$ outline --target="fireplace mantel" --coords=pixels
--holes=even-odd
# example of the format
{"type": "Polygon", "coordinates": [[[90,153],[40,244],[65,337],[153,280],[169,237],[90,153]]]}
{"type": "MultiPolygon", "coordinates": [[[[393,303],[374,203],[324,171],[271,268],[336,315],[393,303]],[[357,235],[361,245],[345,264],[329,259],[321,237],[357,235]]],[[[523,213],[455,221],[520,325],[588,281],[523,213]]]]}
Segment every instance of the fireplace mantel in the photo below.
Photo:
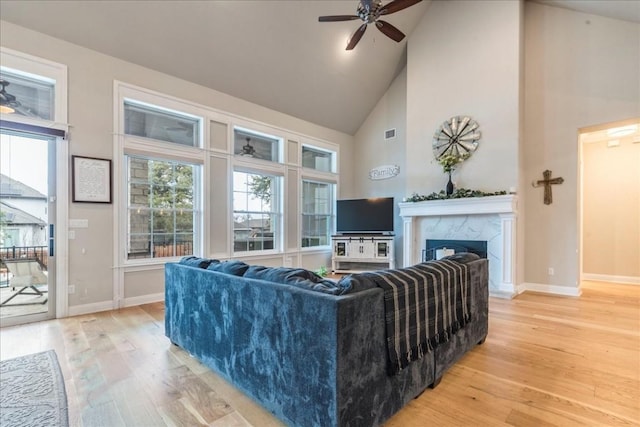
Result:
{"type": "Polygon", "coordinates": [[[401,217],[428,216],[462,215],[477,214],[487,214],[516,213],[517,195],[509,195],[478,197],[453,199],[439,200],[433,200],[418,202],[405,202],[399,203],[401,217]]]}
{"type": "Polygon", "coordinates": [[[445,233],[449,239],[468,238],[468,234],[478,232],[478,224],[484,222],[496,230],[485,237],[488,242],[488,249],[490,285],[490,293],[495,296],[510,297],[515,295],[516,236],[517,196],[513,194],[508,195],[398,203],[403,221],[403,266],[413,265],[420,261],[424,234],[431,238],[444,238],[434,234],[427,222],[437,223],[438,233],[445,233]],[[425,230],[420,229],[421,224],[425,230]]]}

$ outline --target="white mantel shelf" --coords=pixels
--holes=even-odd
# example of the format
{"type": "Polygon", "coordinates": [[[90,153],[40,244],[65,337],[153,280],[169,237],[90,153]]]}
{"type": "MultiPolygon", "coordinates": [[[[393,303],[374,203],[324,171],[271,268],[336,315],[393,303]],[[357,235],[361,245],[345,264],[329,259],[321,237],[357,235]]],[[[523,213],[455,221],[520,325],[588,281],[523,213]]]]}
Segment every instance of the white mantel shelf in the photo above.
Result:
{"type": "Polygon", "coordinates": [[[517,196],[512,194],[507,195],[480,197],[461,198],[457,199],[433,200],[417,202],[405,202],[399,203],[401,217],[428,216],[463,215],[478,214],[486,214],[517,213],[517,196]]]}
{"type": "MultiPolygon", "coordinates": [[[[403,266],[413,265],[421,261],[422,243],[421,238],[423,230],[417,229],[422,220],[436,219],[440,228],[444,224],[450,224],[447,238],[465,240],[466,236],[456,236],[454,232],[462,223],[455,218],[463,217],[465,224],[469,218],[475,218],[485,224],[489,221],[494,230],[488,243],[490,294],[501,297],[513,297],[516,293],[515,281],[517,218],[517,195],[513,194],[506,195],[425,201],[417,202],[405,202],[399,203],[400,215],[403,219],[403,266]],[[488,216],[486,220],[478,215],[488,216]],[[497,225],[495,219],[500,220],[497,225]],[[445,222],[448,217],[450,222],[445,222]]],[[[437,236],[432,238],[443,238],[437,236]]]]}

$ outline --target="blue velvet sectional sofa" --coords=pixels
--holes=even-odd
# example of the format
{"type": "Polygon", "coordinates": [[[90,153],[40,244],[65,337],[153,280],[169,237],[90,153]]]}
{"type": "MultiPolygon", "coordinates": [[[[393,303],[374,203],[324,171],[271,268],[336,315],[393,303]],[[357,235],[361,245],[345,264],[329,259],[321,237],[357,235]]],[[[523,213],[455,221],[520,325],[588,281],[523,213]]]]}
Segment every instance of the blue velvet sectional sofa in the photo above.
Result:
{"type": "Polygon", "coordinates": [[[178,263],[168,263],[165,268],[166,337],[252,397],[288,425],[297,427],[378,426],[430,386],[435,387],[447,369],[468,351],[484,341],[488,328],[488,261],[484,259],[461,259],[468,268],[469,286],[468,303],[470,308],[468,322],[448,338],[394,375],[389,375],[389,357],[385,327],[384,290],[370,283],[367,273],[350,275],[337,283],[323,280],[313,273],[299,269],[274,269],[258,266],[250,266],[238,261],[220,262],[190,257],[178,263]]]}

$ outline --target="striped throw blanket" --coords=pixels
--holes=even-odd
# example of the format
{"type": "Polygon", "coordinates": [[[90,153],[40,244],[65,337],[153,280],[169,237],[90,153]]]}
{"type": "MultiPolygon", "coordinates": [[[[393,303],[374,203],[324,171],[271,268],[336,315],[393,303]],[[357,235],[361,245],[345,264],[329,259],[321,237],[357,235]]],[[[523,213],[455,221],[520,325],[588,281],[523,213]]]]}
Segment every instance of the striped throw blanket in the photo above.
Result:
{"type": "Polygon", "coordinates": [[[407,268],[363,273],[384,290],[386,335],[389,358],[389,370],[391,375],[396,374],[414,360],[420,359],[424,354],[433,350],[438,344],[446,341],[469,321],[470,316],[469,285],[469,273],[466,264],[449,260],[427,261],[407,268]]]}

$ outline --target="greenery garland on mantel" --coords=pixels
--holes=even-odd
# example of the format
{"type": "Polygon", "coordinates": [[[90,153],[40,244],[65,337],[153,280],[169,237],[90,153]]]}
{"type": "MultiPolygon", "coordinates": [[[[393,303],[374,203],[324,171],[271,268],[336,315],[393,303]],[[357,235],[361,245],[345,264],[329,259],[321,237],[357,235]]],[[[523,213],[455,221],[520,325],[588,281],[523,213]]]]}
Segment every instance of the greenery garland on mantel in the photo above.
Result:
{"type": "Polygon", "coordinates": [[[457,188],[451,195],[447,195],[444,189],[437,193],[436,192],[426,195],[420,195],[414,192],[408,199],[407,197],[406,202],[417,202],[433,200],[441,200],[454,199],[478,197],[482,197],[502,195],[506,195],[507,191],[485,192],[478,190],[473,190],[462,188],[457,188]]]}

